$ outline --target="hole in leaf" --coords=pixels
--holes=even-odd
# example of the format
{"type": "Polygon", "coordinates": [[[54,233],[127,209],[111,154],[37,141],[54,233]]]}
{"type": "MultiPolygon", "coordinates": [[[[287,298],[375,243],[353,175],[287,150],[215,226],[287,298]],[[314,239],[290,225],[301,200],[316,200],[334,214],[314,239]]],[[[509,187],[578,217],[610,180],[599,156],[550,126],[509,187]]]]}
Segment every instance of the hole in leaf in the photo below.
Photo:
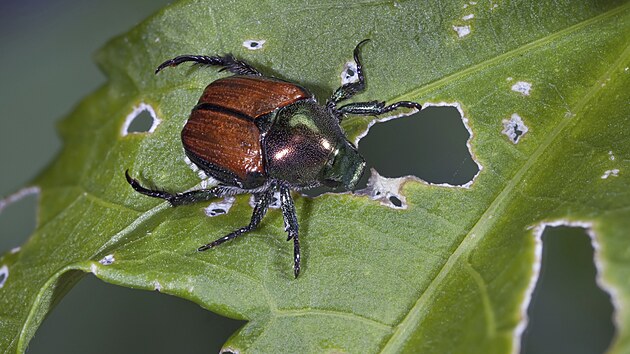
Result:
{"type": "Polygon", "coordinates": [[[242,326],[246,322],[229,319],[202,309],[196,304],[174,296],[167,296],[155,291],[142,291],[116,286],[102,282],[92,275],[83,278],[62,300],[46,319],[29,345],[29,353],[94,353],[96,348],[107,348],[109,352],[124,353],[201,353],[218,352],[232,333],[242,326]]]}
{"type": "Polygon", "coordinates": [[[353,61],[349,61],[344,64],[344,67],[341,73],[341,84],[343,85],[349,83],[357,82],[359,80],[357,72],[357,67],[355,62],[353,61]]]}
{"type": "Polygon", "coordinates": [[[594,255],[590,239],[583,228],[569,227],[546,227],[542,235],[543,253],[540,275],[528,311],[529,323],[522,340],[522,354],[539,353],[604,353],[611,341],[614,333],[614,327],[612,322],[613,310],[609,295],[596,285],[596,269],[593,262],[594,255]]]}
{"type": "Polygon", "coordinates": [[[528,127],[524,123],[522,119],[518,114],[514,113],[509,120],[505,119],[502,121],[504,129],[503,128],[502,133],[506,135],[513,142],[511,143],[517,144],[523,135],[528,132],[528,127]]]}
{"type": "Polygon", "coordinates": [[[251,50],[255,50],[262,49],[264,44],[267,41],[263,40],[247,40],[243,42],[243,46],[248,49],[251,50]]]}
{"type": "Polygon", "coordinates": [[[236,197],[226,197],[222,200],[217,202],[213,202],[207,207],[204,210],[207,216],[213,217],[225,214],[229,211],[236,200],[236,197]]]}
{"type": "Polygon", "coordinates": [[[389,198],[390,202],[396,206],[397,207],[401,207],[402,205],[402,201],[396,197],[394,196],[390,196],[389,198]]]}
{"type": "Polygon", "coordinates": [[[154,110],[151,106],[144,103],[142,103],[134,108],[132,112],[127,116],[122,131],[122,135],[125,136],[132,133],[153,133],[161,121],[158,119],[154,110]]]}
{"type": "Polygon", "coordinates": [[[153,124],[153,118],[148,111],[144,110],[138,114],[133,120],[130,125],[128,129],[128,133],[148,132],[153,124]]]}
{"type": "Polygon", "coordinates": [[[36,224],[37,202],[38,187],[29,187],[21,190],[1,200],[0,201],[0,229],[3,233],[0,239],[0,254],[8,251],[13,252],[19,251],[19,246],[22,245],[33,232],[36,224]]]}
{"type": "Polygon", "coordinates": [[[368,134],[360,140],[359,150],[367,162],[368,166],[375,168],[379,174],[385,177],[397,177],[413,175],[431,183],[447,183],[453,185],[464,185],[472,181],[480,169],[472,157],[467,144],[470,135],[457,108],[452,106],[429,106],[418,112],[408,116],[379,123],[371,127],[368,134]]]}

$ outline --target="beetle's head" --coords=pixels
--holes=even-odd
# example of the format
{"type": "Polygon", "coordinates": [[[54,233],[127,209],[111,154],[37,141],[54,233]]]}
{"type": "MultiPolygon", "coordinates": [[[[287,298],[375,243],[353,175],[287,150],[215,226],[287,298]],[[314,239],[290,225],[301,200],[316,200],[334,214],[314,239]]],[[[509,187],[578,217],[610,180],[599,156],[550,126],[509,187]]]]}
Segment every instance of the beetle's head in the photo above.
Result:
{"type": "Polygon", "coordinates": [[[334,188],[342,187],[348,190],[353,190],[356,186],[364,171],[365,167],[365,161],[355,148],[347,141],[343,141],[338,144],[336,149],[331,155],[323,171],[323,182],[326,186],[334,188]]]}

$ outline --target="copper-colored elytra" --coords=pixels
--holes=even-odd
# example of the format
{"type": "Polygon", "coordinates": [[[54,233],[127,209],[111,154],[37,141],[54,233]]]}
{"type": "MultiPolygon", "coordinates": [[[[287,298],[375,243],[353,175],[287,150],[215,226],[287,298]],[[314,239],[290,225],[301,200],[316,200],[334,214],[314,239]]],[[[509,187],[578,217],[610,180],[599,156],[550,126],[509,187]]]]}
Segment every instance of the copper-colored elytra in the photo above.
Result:
{"type": "Polygon", "coordinates": [[[207,162],[225,169],[239,177],[243,181],[248,180],[251,174],[264,174],[263,161],[260,143],[260,132],[252,121],[246,121],[239,117],[228,112],[194,109],[182,132],[182,140],[185,148],[192,153],[207,162]]]}
{"type": "Polygon", "coordinates": [[[310,93],[298,85],[273,78],[258,76],[234,76],[217,80],[208,85],[204,91],[198,103],[205,103],[222,107],[226,109],[234,111],[255,119],[267,114],[280,107],[284,107],[299,100],[313,97],[310,93]]]}
{"type": "Polygon", "coordinates": [[[226,169],[243,181],[265,174],[260,139],[260,132],[254,123],[254,120],[273,111],[302,99],[311,97],[309,92],[297,85],[271,78],[257,76],[253,77],[234,76],[217,80],[208,85],[191,115],[182,132],[182,139],[185,149],[208,163],[226,169]]]}

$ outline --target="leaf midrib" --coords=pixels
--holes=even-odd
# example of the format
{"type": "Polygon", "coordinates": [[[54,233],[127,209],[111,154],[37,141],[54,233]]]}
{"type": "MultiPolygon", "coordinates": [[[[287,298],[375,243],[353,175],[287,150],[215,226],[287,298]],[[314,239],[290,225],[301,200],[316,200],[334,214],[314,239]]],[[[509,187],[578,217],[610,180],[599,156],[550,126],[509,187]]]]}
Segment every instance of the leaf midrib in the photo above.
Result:
{"type": "MultiPolygon", "coordinates": [[[[485,238],[485,231],[496,221],[489,217],[504,204],[510,202],[509,196],[524,176],[562,131],[570,124],[578,122],[578,115],[602,88],[601,83],[619,68],[630,56],[630,45],[628,45],[620,56],[602,76],[596,80],[592,86],[578,102],[572,112],[573,116],[565,117],[551,132],[488,207],[473,227],[466,235],[456,249],[412,307],[407,315],[395,328],[394,332],[383,348],[381,353],[399,353],[417,326],[428,313],[428,301],[433,298],[455,264],[485,238]]],[[[430,84],[431,89],[437,87],[497,61],[513,56],[546,43],[552,38],[576,31],[586,26],[613,16],[626,10],[630,5],[629,3],[615,9],[523,46],[500,56],[478,64],[430,84]]],[[[422,92],[430,90],[424,87],[403,96],[417,97],[422,92]]]]}

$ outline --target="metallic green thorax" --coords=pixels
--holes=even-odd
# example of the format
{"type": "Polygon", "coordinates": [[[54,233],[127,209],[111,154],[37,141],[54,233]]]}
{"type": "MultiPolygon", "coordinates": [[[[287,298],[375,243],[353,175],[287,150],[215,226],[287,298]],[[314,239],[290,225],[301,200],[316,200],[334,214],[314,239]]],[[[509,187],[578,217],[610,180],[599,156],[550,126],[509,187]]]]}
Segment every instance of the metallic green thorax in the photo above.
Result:
{"type": "Polygon", "coordinates": [[[270,177],[288,182],[295,187],[306,187],[324,184],[330,187],[344,187],[348,189],[353,189],[361,176],[365,166],[365,162],[358,152],[347,139],[340,128],[336,117],[331,115],[325,108],[310,99],[294,103],[277,111],[274,117],[270,117],[272,121],[268,131],[264,134],[263,141],[266,170],[270,177]]]}

